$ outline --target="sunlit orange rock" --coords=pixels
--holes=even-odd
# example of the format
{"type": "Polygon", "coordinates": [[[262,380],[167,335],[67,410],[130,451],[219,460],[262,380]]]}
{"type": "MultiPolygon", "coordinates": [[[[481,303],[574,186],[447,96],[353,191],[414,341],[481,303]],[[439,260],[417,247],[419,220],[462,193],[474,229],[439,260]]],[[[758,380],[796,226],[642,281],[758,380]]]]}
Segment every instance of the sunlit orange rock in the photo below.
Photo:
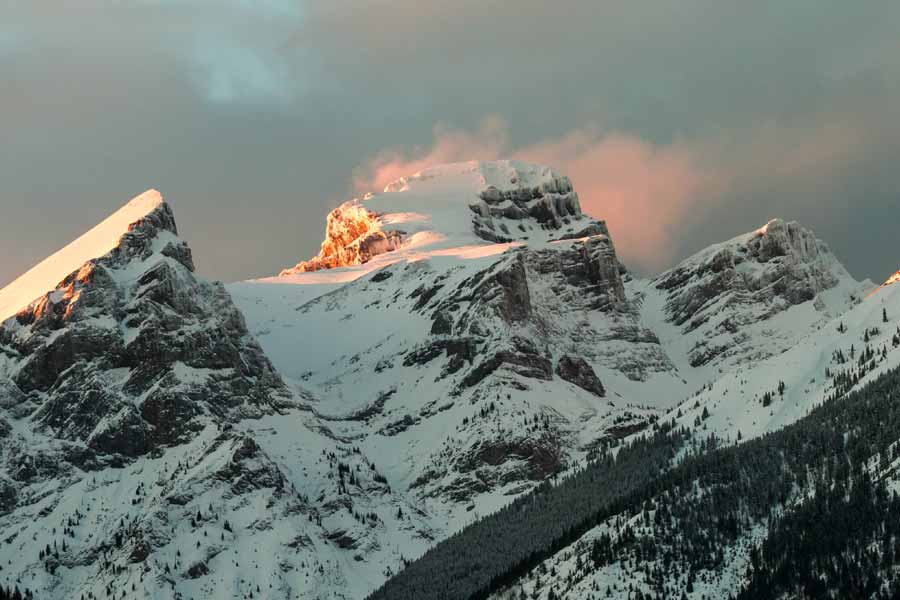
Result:
{"type": "Polygon", "coordinates": [[[280,274],[285,275],[363,264],[375,256],[397,249],[402,243],[402,231],[383,231],[377,215],[354,200],[343,204],[331,212],[327,217],[326,236],[318,255],[307,261],[301,262],[292,268],[283,270],[280,274]]]}

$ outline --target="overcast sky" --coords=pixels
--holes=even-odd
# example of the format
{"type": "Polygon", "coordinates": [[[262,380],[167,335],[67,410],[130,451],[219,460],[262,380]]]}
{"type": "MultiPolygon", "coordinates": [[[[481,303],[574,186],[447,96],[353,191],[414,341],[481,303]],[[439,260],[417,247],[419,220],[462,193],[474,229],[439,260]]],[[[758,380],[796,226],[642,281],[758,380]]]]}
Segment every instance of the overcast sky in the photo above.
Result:
{"type": "Polygon", "coordinates": [[[755,1],[457,0],[453,2],[418,0],[5,0],[0,7],[0,286],[85,231],[133,196],[153,186],[169,200],[202,274],[227,281],[272,274],[317,252],[328,211],[350,196],[433,162],[512,157],[546,162],[571,175],[587,212],[607,221],[625,263],[640,273],[652,273],[705,246],[757,227],[776,216],[797,220],[817,231],[856,277],[881,280],[900,267],[900,2],[828,0],[755,1]]]}

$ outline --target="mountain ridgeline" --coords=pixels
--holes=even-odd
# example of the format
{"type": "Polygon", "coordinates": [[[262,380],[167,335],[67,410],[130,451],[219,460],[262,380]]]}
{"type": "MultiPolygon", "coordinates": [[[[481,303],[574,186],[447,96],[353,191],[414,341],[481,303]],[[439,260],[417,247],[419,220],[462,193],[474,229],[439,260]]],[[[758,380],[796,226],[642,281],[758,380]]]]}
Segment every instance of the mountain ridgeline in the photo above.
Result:
{"type": "Polygon", "coordinates": [[[153,190],[143,194],[0,291],[0,590],[50,600],[183,598],[361,600],[365,598],[663,598],[885,596],[894,593],[897,431],[893,406],[900,355],[900,286],[894,277],[879,287],[855,280],[813,231],[780,219],[699,252],[650,280],[636,277],[621,262],[608,224],[582,212],[576,186],[552,168],[513,161],[459,163],[430,168],[339,206],[328,216],[320,252],[275,276],[224,285],[197,275],[194,252],[179,235],[172,206],[153,190]]]}

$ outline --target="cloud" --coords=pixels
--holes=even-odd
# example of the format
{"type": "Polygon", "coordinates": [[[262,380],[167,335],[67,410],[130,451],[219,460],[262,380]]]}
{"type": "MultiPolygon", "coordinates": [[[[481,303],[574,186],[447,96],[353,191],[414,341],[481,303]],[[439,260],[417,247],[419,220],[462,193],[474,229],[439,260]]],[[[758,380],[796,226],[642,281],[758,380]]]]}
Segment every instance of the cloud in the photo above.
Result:
{"type": "Polygon", "coordinates": [[[717,198],[723,185],[713,174],[703,170],[688,146],[676,143],[664,145],[653,144],[631,135],[618,133],[607,135],[588,130],[571,132],[562,138],[529,146],[514,153],[517,158],[556,167],[571,178],[581,201],[583,211],[608,222],[613,239],[625,260],[645,271],[655,271],[669,264],[685,216],[717,198]]]}
{"type": "Polygon", "coordinates": [[[490,117],[474,133],[438,126],[434,128],[434,140],[430,147],[404,151],[395,149],[384,151],[356,171],[353,184],[357,193],[383,189],[389,182],[437,164],[470,160],[488,160],[510,157],[551,166],[568,175],[573,181],[584,211],[609,223],[614,240],[625,259],[645,270],[655,270],[669,263],[679,225],[686,214],[714,196],[719,184],[696,165],[689,148],[680,144],[656,145],[627,134],[606,134],[590,129],[572,131],[559,138],[517,148],[509,146],[509,126],[500,117],[490,117]]]}
{"type": "Polygon", "coordinates": [[[276,57],[255,48],[240,45],[222,44],[216,38],[197,44],[192,54],[196,68],[197,84],[204,90],[207,98],[214,103],[250,102],[260,100],[269,101],[274,100],[284,102],[293,97],[297,91],[287,65],[276,57]]]}
{"type": "Polygon", "coordinates": [[[37,0],[12,7],[0,27],[0,56],[10,46],[22,46],[25,39],[32,46],[41,48],[43,54],[62,53],[68,62],[89,71],[91,66],[127,59],[135,63],[135,77],[140,77],[143,70],[167,62],[175,63],[207,102],[217,104],[283,104],[293,99],[315,71],[300,49],[292,48],[288,42],[303,22],[301,4],[292,0],[144,0],[132,2],[113,2],[109,0],[86,0],[76,3],[53,0],[37,0]]]}
{"type": "Polygon", "coordinates": [[[433,129],[434,141],[430,148],[418,147],[408,151],[400,149],[389,149],[378,152],[376,156],[354,171],[353,186],[356,193],[383,190],[387,184],[434,165],[472,160],[491,160],[499,157],[506,152],[508,145],[508,128],[506,122],[499,117],[488,117],[482,123],[479,129],[472,133],[454,129],[442,124],[435,125],[433,129]]]}

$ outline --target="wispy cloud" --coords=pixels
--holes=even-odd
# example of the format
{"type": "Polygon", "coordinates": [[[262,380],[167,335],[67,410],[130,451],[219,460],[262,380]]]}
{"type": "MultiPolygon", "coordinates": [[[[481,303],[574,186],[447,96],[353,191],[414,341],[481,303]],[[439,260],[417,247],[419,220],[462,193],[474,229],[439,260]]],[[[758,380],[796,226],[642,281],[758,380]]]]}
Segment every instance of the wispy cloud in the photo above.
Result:
{"type": "Polygon", "coordinates": [[[20,45],[27,33],[29,44],[51,48],[64,47],[98,61],[115,59],[117,48],[150,64],[164,59],[179,64],[205,100],[215,103],[281,103],[293,99],[302,88],[305,76],[313,70],[312,64],[302,69],[302,50],[290,46],[289,41],[304,21],[300,3],[293,0],[140,0],[133,2],[116,2],[109,0],[86,0],[76,3],[46,0],[36,0],[10,9],[0,27],[0,53],[6,46],[20,45]]]}
{"type": "Polygon", "coordinates": [[[686,214],[713,200],[720,192],[722,184],[713,173],[704,171],[688,146],[680,143],[657,145],[628,134],[617,133],[606,135],[590,130],[572,132],[557,140],[552,140],[521,149],[515,155],[533,162],[553,165],[569,175],[575,185],[585,212],[608,222],[614,240],[625,258],[643,270],[654,271],[669,265],[686,214]]]}

